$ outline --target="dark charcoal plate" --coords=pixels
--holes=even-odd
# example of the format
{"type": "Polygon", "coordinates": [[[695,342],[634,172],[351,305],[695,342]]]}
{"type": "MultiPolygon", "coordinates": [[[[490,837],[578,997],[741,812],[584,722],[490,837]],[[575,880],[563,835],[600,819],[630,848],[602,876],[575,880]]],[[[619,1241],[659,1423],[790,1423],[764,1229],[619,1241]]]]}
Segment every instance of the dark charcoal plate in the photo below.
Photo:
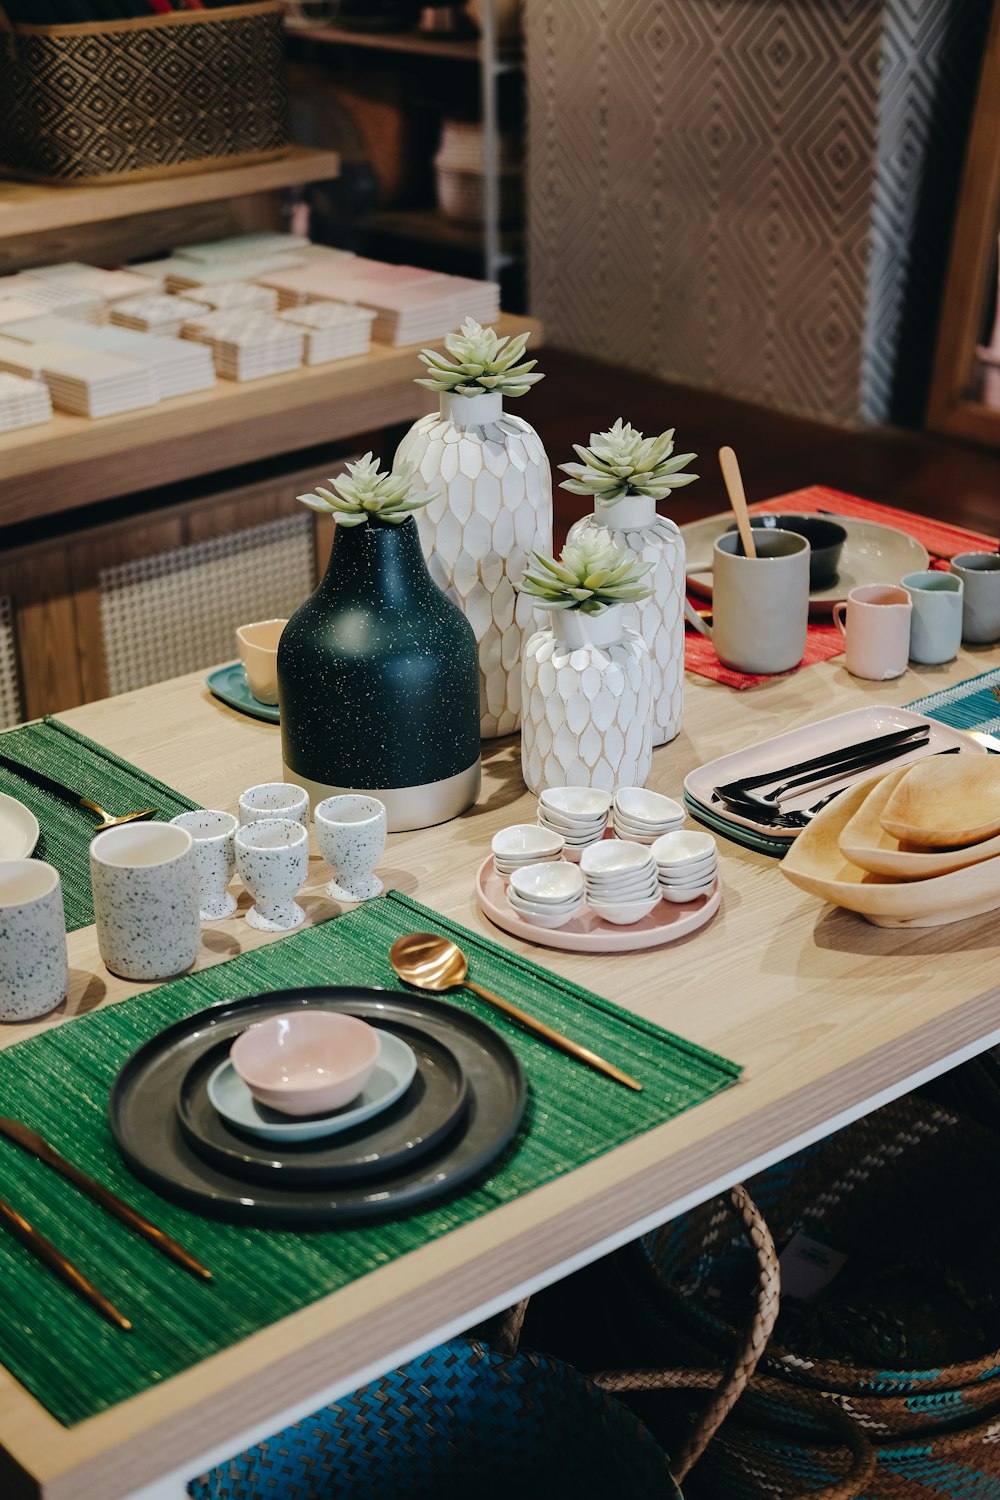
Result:
{"type": "Polygon", "coordinates": [[[453,1052],[422,1026],[395,1020],[386,1027],[413,1048],[418,1070],[408,1089],[396,1103],[374,1117],[338,1135],[303,1143],[282,1143],[253,1138],[230,1125],[218,1112],[208,1095],[208,1080],[228,1054],[233,1037],[214,1041],[205,1035],[206,1048],[189,1066],[177,1103],[181,1129],[198,1154],[228,1172],[274,1186],[292,1183],[315,1188],[390,1172],[418,1161],[437,1146],[457,1124],[468,1100],[468,1081],[453,1052]]]}
{"type": "Polygon", "coordinates": [[[518,1061],[498,1032],[464,1011],[434,997],[372,988],[317,987],[281,991],[223,1002],[173,1024],[141,1047],[120,1070],[109,1097],[109,1122],[123,1159],[135,1174],[168,1197],[203,1214],[261,1225],[323,1227],[399,1215],[454,1190],[482,1172],[511,1141],[526,1105],[526,1084],[518,1061]],[[418,1163],[375,1178],[313,1188],[252,1183],[199,1157],[184,1136],[176,1107],[181,1088],[195,1057],[265,1016],[301,1006],[346,1010],[376,1025],[411,1024],[452,1052],[469,1083],[468,1107],[444,1141],[418,1163]]]}

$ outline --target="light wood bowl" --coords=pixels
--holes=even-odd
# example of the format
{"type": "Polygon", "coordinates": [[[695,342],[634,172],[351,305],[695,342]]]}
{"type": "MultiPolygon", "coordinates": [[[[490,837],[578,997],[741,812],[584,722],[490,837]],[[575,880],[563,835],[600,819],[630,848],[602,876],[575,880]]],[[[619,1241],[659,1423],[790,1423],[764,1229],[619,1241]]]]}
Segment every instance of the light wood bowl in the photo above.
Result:
{"type": "Polygon", "coordinates": [[[972,845],[1000,834],[1000,762],[994,757],[929,757],[910,767],[889,798],[880,819],[885,830],[897,838],[912,844],[933,848],[972,845]]]}
{"type": "Polygon", "coordinates": [[[1000,857],[994,857],[953,872],[918,881],[902,880],[866,871],[846,858],[839,847],[841,833],[863,804],[874,783],[870,781],[847,789],[824,809],[795,840],[779,866],[782,872],[797,887],[833,905],[857,912],[875,925],[886,927],[926,927],[943,925],[1000,908],[1000,857]]]}
{"type": "Polygon", "coordinates": [[[858,810],[841,831],[838,847],[846,858],[866,871],[895,877],[902,880],[921,880],[963,868],[1000,855],[1000,836],[973,845],[952,849],[934,850],[906,844],[887,831],[879,820],[891,793],[911,768],[904,765],[876,782],[858,810]]]}

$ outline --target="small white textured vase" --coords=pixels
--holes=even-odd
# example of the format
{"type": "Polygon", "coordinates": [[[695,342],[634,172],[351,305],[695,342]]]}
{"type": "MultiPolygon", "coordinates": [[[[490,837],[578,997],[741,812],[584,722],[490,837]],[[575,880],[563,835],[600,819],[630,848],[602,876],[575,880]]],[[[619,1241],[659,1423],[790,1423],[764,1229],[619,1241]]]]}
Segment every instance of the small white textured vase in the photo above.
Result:
{"type": "Polygon", "coordinates": [[[401,440],[395,461],[412,463],[423,486],[436,492],[437,498],[415,515],[431,577],[470,619],[477,640],[480,668],[481,737],[491,738],[516,732],[520,721],[520,664],[525,640],[538,623],[530,599],[516,594],[512,583],[520,578],[533,551],[552,552],[552,498],[551,471],[539,436],[527,422],[503,409],[501,395],[493,391],[469,396],[441,392],[439,412],[420,419],[401,440]]]}
{"type": "Polygon", "coordinates": [[[552,612],[552,625],[533,634],[526,644],[522,667],[522,775],[529,790],[536,794],[548,787],[566,785],[591,786],[610,792],[619,786],[643,786],[651,767],[653,670],[649,648],[640,635],[623,624],[623,606],[615,605],[594,616],[575,611],[552,612]]]}
{"type": "Polygon", "coordinates": [[[596,504],[595,512],[575,523],[567,536],[571,541],[587,528],[599,526],[610,532],[618,546],[623,547],[636,559],[652,565],[644,580],[652,589],[652,594],[640,603],[625,605],[625,623],[637,631],[649,645],[653,667],[653,747],[674,739],[681,729],[683,705],[684,657],[685,545],[676,523],[656,513],[656,502],[648,496],[628,495],[611,505],[596,504]]]}

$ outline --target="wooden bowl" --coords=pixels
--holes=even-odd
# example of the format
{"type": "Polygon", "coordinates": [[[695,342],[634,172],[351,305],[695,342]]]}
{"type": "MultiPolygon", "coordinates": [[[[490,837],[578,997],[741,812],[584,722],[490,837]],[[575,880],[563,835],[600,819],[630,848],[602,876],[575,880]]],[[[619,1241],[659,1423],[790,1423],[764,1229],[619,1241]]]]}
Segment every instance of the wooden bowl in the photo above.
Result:
{"type": "Polygon", "coordinates": [[[910,767],[889,798],[879,820],[888,833],[905,842],[931,848],[972,845],[1000,834],[1000,760],[994,757],[959,757],[929,757],[910,767]]]}
{"type": "Polygon", "coordinates": [[[1000,854],[1000,836],[972,845],[951,849],[929,849],[907,844],[888,832],[879,820],[890,795],[911,767],[903,766],[876,782],[856,813],[840,832],[839,845],[842,855],[864,870],[905,880],[921,880],[963,868],[1000,854]]]}

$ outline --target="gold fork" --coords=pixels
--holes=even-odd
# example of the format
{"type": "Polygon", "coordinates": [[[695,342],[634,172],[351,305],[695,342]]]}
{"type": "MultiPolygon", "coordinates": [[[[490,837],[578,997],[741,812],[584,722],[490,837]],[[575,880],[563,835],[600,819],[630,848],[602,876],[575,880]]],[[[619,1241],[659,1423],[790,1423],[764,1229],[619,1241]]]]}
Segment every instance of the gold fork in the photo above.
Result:
{"type": "Polygon", "coordinates": [[[131,812],[120,816],[111,815],[97,803],[56,781],[45,774],[14,759],[0,754],[0,763],[28,781],[65,801],[75,803],[97,814],[101,821],[94,829],[95,833],[126,823],[155,816],[158,809],[149,808],[131,812]]]}

